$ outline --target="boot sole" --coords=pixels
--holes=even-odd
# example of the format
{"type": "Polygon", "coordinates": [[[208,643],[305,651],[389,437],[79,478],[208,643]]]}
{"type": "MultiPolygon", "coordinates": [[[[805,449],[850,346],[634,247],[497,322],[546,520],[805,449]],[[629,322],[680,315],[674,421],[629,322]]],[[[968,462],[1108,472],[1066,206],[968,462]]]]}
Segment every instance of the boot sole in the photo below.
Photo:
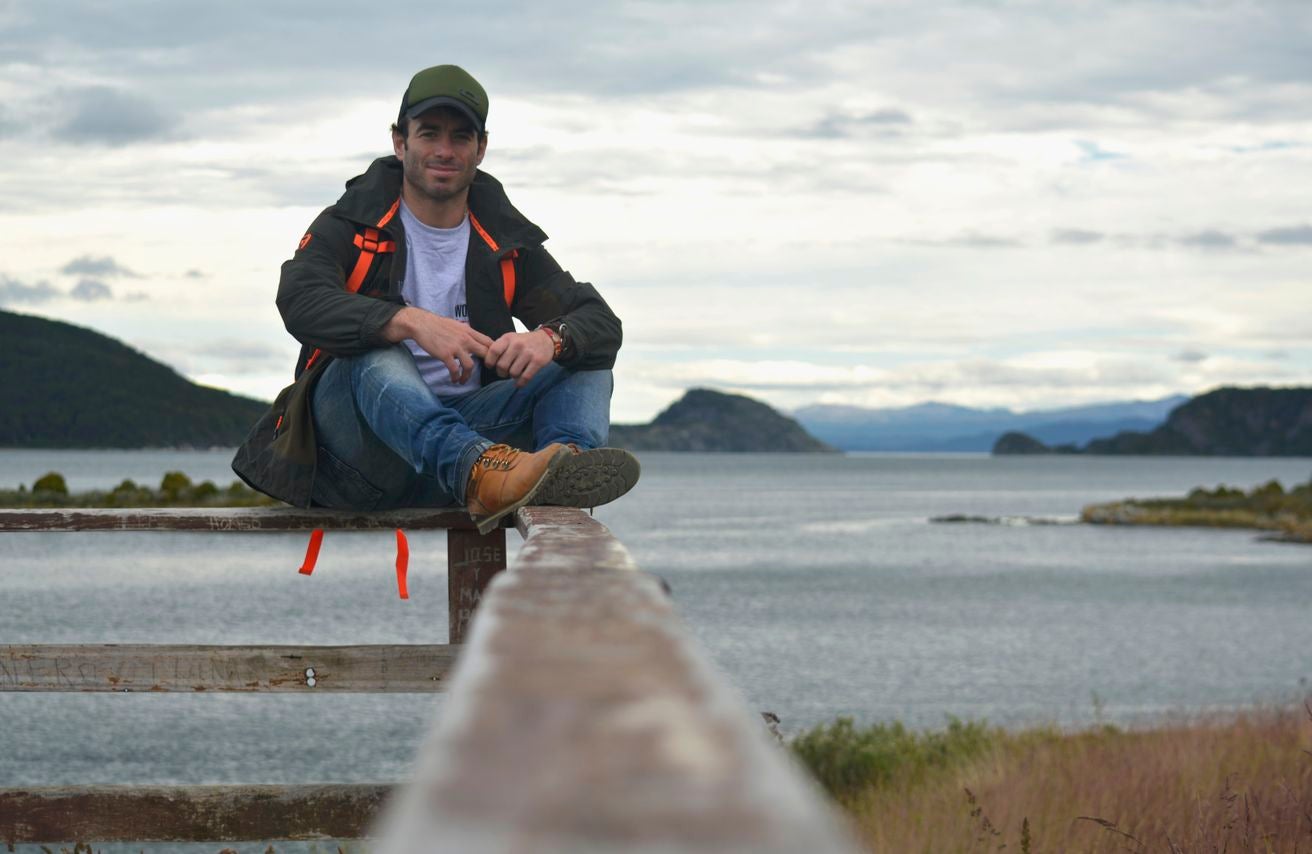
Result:
{"type": "Polygon", "coordinates": [[[640,466],[636,456],[626,451],[614,448],[601,448],[569,453],[558,468],[554,468],[547,481],[538,489],[535,503],[545,505],[590,508],[600,506],[615,500],[633,488],[640,476],[640,466]]]}
{"type": "Polygon", "coordinates": [[[568,448],[562,447],[550,460],[542,475],[530,489],[520,498],[492,514],[481,517],[473,517],[479,534],[485,535],[497,527],[504,517],[531,503],[543,503],[539,500],[535,500],[553,475],[566,464],[567,460],[574,456],[568,448]]]}

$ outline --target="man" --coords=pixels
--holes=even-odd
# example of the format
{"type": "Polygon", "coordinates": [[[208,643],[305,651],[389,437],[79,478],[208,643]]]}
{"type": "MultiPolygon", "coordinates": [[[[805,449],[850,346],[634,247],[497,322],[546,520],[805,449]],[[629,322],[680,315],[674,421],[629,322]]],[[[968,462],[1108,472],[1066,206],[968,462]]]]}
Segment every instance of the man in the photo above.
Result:
{"type": "Polygon", "coordinates": [[[303,344],[295,383],[283,392],[234,458],[233,469],[254,487],[290,503],[360,510],[464,503],[485,533],[508,513],[528,503],[591,507],[613,500],[631,489],[640,474],[637,460],[626,452],[606,447],[614,359],[621,342],[621,323],[592,285],[577,282],[542,248],[546,235],[512,206],[498,181],[478,169],[486,153],[488,100],[483,87],[461,67],[442,65],[420,71],[409,83],[392,134],[394,157],[380,158],[311,224],[292,259],[283,265],[277,300],[286,328],[303,344]],[[527,330],[515,332],[512,316],[527,330]]]}

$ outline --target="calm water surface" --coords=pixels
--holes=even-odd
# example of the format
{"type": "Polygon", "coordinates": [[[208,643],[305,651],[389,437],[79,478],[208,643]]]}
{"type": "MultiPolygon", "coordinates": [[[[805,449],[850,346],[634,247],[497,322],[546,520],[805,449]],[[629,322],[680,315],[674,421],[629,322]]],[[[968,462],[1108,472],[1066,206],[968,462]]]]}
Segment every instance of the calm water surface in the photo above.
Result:
{"type": "MultiPolygon", "coordinates": [[[[863,722],[899,719],[918,727],[940,727],[949,715],[1006,724],[1152,721],[1166,714],[1287,701],[1308,693],[1312,668],[1312,548],[1261,542],[1248,532],[1091,527],[929,524],[928,517],[952,513],[1073,519],[1085,503],[1135,496],[1181,494],[1196,485],[1255,485],[1276,477],[1288,485],[1312,478],[1312,460],[843,455],[839,456],[648,454],[636,492],[596,514],[627,544],[640,566],[669,580],[680,612],[709,654],[755,708],[774,710],[791,731],[847,714],[863,722]]],[[[446,637],[444,535],[412,533],[411,601],[397,600],[392,569],[394,540],[384,535],[328,533],[314,578],[297,575],[306,543],[303,535],[0,534],[0,642],[108,642],[361,644],[442,642],[446,637]]],[[[0,695],[0,785],[365,781],[401,779],[441,700],[432,696],[0,695]]],[[[170,468],[227,485],[229,452],[0,452],[0,486],[28,485],[47,470],[62,471],[73,489],[109,488],[127,476],[152,485],[170,468]]]]}

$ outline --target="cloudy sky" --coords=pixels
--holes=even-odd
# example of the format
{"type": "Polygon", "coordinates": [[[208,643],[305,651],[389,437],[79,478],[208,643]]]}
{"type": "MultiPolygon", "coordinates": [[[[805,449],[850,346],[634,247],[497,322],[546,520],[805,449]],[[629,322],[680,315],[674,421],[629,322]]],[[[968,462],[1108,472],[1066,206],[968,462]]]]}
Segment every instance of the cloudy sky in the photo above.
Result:
{"type": "Polygon", "coordinates": [[[387,130],[411,73],[441,61],[463,64],[489,89],[491,145],[483,167],[503,180],[517,205],[552,236],[548,245],[563,266],[599,287],[626,325],[613,416],[644,421],[692,385],[743,391],[788,409],[816,401],[890,407],[930,400],[1025,409],[1203,391],[1222,384],[1312,384],[1312,2],[1147,2],[715,2],[289,3],[0,0],[0,307],[69,321],[113,335],[198,381],[267,399],[289,380],[296,349],[272,305],[278,270],[311,219],[374,157],[391,150],[387,130]]]}

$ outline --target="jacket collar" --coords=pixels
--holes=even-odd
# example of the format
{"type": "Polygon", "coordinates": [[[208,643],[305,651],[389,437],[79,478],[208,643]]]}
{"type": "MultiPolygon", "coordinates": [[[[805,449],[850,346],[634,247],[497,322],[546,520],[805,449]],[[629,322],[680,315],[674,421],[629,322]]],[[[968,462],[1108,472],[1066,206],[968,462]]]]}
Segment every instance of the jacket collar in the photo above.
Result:
{"type": "MultiPolygon", "coordinates": [[[[478,170],[469,194],[469,206],[474,215],[503,248],[538,246],[547,239],[546,233],[525,217],[511,204],[500,182],[488,173],[478,170]]],[[[347,182],[345,191],[337,203],[336,209],[339,214],[361,225],[375,227],[399,197],[402,178],[402,164],[394,155],[376,159],[364,174],[355,177],[347,182]]],[[[393,228],[400,218],[394,218],[388,228],[393,228]]]]}

